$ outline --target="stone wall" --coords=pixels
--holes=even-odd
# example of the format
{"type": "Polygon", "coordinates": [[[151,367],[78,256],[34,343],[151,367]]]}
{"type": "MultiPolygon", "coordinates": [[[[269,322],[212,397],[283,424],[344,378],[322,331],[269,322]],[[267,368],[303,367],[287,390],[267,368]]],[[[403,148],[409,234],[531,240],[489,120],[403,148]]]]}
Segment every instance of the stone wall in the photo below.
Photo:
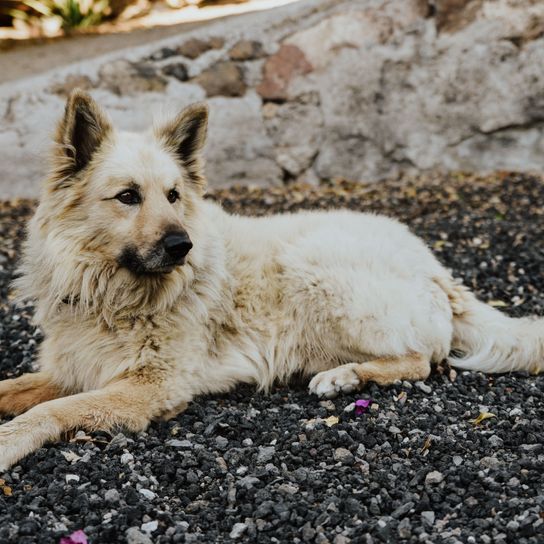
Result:
{"type": "Polygon", "coordinates": [[[240,183],[279,184],[300,178],[312,182],[339,176],[359,180],[378,180],[404,171],[441,170],[544,170],[544,2],[531,0],[308,0],[271,11],[217,22],[189,34],[89,62],[82,62],[34,79],[0,86],[0,196],[37,194],[36,187],[45,170],[44,162],[50,133],[68,91],[75,86],[86,88],[107,108],[115,122],[125,129],[142,129],[150,122],[153,112],[176,109],[196,100],[208,100],[211,110],[209,142],[206,149],[208,178],[213,185],[240,183]]]}

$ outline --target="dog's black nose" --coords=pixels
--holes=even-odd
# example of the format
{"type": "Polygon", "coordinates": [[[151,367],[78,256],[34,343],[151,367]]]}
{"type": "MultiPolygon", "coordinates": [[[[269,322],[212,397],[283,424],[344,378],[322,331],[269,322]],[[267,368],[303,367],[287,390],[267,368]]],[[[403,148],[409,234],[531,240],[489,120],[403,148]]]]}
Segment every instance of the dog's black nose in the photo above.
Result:
{"type": "Polygon", "coordinates": [[[186,233],[167,234],[163,239],[163,245],[167,254],[171,257],[175,259],[180,259],[186,256],[189,252],[193,246],[193,245],[189,237],[186,233]]]}

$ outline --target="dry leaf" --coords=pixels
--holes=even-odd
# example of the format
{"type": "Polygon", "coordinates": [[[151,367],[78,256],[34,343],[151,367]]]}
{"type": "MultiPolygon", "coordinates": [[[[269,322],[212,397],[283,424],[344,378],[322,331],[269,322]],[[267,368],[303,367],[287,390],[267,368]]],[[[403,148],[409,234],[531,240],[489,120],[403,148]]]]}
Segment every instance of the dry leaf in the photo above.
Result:
{"type": "Polygon", "coordinates": [[[325,419],[324,421],[328,427],[331,427],[339,423],[339,419],[338,417],[333,415],[325,419]]]}
{"type": "Polygon", "coordinates": [[[477,418],[471,420],[469,421],[475,425],[478,425],[487,419],[494,418],[496,417],[496,415],[492,413],[488,412],[481,412],[477,418]]]}
{"type": "Polygon", "coordinates": [[[432,440],[430,436],[428,436],[425,441],[423,446],[421,449],[421,453],[422,453],[429,449],[432,443],[432,440]]]}

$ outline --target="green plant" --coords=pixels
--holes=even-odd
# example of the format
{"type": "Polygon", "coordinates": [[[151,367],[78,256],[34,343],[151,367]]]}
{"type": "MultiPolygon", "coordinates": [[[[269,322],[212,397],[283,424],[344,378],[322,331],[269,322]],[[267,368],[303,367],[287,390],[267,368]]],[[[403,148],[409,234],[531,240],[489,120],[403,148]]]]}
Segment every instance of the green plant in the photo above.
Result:
{"type": "Polygon", "coordinates": [[[109,17],[111,13],[109,0],[21,0],[20,5],[15,8],[10,10],[10,15],[14,18],[30,26],[43,26],[45,21],[52,21],[65,31],[77,28],[84,28],[98,24],[103,20],[109,17]]]}

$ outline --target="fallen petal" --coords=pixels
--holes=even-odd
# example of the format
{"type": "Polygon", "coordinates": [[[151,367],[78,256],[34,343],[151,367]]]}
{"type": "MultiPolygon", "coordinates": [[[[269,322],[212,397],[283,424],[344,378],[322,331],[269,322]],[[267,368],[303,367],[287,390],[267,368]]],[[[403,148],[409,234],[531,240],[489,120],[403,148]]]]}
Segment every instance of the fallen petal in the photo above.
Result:
{"type": "Polygon", "coordinates": [[[368,408],[370,407],[372,403],[372,399],[360,399],[355,401],[355,414],[357,415],[361,415],[367,412],[368,408]]]}
{"type": "Polygon", "coordinates": [[[78,530],[71,534],[70,536],[61,538],[61,539],[59,544],[88,544],[88,540],[86,535],[82,530],[78,530]]]}

